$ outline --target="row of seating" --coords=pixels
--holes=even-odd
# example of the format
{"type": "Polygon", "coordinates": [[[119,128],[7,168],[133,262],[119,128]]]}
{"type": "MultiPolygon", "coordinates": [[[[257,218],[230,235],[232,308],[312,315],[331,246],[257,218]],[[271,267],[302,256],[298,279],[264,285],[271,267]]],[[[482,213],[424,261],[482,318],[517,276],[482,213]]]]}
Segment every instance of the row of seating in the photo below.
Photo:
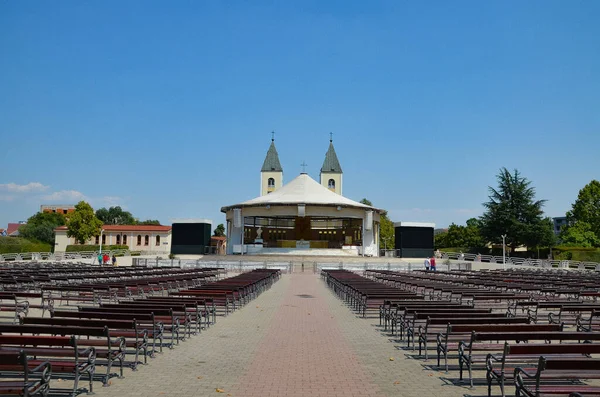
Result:
{"type": "MultiPolygon", "coordinates": [[[[572,293],[573,285],[568,290],[569,297],[559,291],[523,294],[517,289],[500,288],[485,281],[487,273],[474,283],[467,282],[463,285],[460,280],[471,280],[458,274],[418,274],[423,272],[403,273],[372,271],[368,278],[342,270],[324,270],[322,274],[328,285],[358,313],[364,316],[365,306],[374,306],[364,301],[382,301],[380,312],[380,324],[386,334],[391,327],[392,335],[408,342],[406,346],[415,350],[418,342],[420,358],[428,359],[428,349],[437,350],[437,366],[446,370],[458,369],[460,381],[467,372],[470,385],[473,386],[473,370],[484,370],[489,396],[495,383],[499,386],[504,397],[506,382],[514,382],[516,395],[537,396],[541,395],[600,394],[600,387],[582,383],[586,379],[600,378],[600,361],[591,355],[600,354],[600,333],[591,318],[599,317],[594,311],[587,321],[582,320],[582,311],[596,305],[580,300],[581,294],[572,293]],[[514,303],[523,300],[541,302],[555,299],[565,314],[574,309],[579,312],[577,329],[563,322],[557,323],[556,319],[545,322],[531,315],[531,311],[523,310],[520,316],[514,308],[514,303]],[[457,367],[451,367],[447,360],[457,358],[457,367]],[[465,302],[464,295],[475,297],[486,297],[465,302]],[[494,305],[480,305],[475,302],[490,300],[494,305]],[[356,299],[364,303],[357,306],[356,299]],[[399,294],[409,292],[414,296],[399,294]]],[[[590,282],[580,288],[592,291],[590,282]]],[[[518,274],[512,273],[511,277],[521,280],[518,274]]]]}
{"type": "Polygon", "coordinates": [[[82,304],[75,310],[64,308],[53,310],[50,317],[24,317],[19,324],[0,324],[0,377],[12,377],[11,381],[0,380],[0,395],[27,395],[35,392],[39,395],[46,395],[50,378],[73,379],[73,387],[68,390],[70,394],[75,395],[84,391],[92,393],[94,381],[100,381],[106,387],[114,376],[123,377],[125,366],[137,371],[139,364],[147,364],[147,359],[162,351],[163,346],[170,348],[210,327],[217,319],[216,301],[221,298],[234,300],[237,309],[269,287],[279,278],[279,270],[259,269],[202,285],[201,289],[182,290],[198,292],[179,295],[171,290],[169,295],[140,297],[132,299],[122,299],[117,303],[82,304]],[[88,388],[80,388],[80,382],[86,380],[88,388]],[[45,371],[45,381],[41,382],[41,374],[45,371]],[[6,362],[2,361],[2,354],[7,355],[6,362]],[[31,384],[31,379],[37,379],[36,384],[31,384]],[[118,367],[118,374],[112,373],[118,367]],[[21,382],[19,387],[14,381],[21,382]]]}

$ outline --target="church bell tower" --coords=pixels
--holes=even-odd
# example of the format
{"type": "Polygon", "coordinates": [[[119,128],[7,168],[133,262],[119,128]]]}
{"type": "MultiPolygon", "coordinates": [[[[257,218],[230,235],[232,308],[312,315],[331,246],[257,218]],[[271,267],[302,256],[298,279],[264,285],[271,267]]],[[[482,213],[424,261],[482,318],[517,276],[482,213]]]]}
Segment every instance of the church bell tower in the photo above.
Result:
{"type": "Polygon", "coordinates": [[[322,167],[320,171],[320,181],[321,185],[342,196],[343,173],[338,159],[332,142],[332,135],[330,132],[330,144],[322,167]]]}
{"type": "Polygon", "coordinates": [[[271,144],[269,148],[261,170],[261,196],[268,194],[282,187],[283,183],[283,171],[274,142],[274,132],[273,132],[271,144]]]}

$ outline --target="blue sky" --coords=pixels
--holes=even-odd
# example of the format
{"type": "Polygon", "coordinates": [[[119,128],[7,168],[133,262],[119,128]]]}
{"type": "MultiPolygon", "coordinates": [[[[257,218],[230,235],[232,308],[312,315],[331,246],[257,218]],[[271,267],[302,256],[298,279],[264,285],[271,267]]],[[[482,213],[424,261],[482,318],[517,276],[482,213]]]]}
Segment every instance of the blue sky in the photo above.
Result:
{"type": "Polygon", "coordinates": [[[141,219],[210,218],[215,225],[225,221],[219,207],[253,198],[259,194],[259,172],[274,129],[285,181],[295,178],[306,160],[308,173],[316,179],[328,145],[330,130],[344,173],[344,195],[353,199],[369,198],[376,206],[389,210],[393,221],[432,221],[443,227],[481,214],[484,201],[500,167],[517,168],[534,183],[539,198],[547,199],[546,213],[557,217],[569,209],[580,188],[600,174],[600,1],[376,1],[181,1],[118,1],[0,2],[0,155],[0,225],[29,218],[41,205],[89,200],[95,208],[119,204],[141,219]]]}

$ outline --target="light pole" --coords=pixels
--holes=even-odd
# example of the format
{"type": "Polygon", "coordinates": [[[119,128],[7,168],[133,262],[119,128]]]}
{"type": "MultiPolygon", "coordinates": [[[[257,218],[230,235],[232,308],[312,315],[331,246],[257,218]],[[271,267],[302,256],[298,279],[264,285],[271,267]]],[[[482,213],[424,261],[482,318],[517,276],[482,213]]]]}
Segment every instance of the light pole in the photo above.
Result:
{"type": "MultiPolygon", "coordinates": [[[[104,231],[104,229],[101,229],[101,231],[99,241],[99,254],[101,257],[102,251],[102,238],[104,231]]],[[[103,263],[99,263],[100,266],[103,263]]]]}
{"type": "Polygon", "coordinates": [[[506,263],[505,246],[505,239],[507,235],[505,234],[501,236],[503,241],[503,268],[505,271],[506,267],[506,263]]]}

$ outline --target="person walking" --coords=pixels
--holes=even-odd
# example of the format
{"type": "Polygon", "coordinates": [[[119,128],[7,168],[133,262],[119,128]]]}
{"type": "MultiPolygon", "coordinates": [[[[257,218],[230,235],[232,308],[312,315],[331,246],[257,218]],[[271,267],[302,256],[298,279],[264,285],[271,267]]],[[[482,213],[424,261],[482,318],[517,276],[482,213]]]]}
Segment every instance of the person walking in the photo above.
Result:
{"type": "Polygon", "coordinates": [[[116,254],[113,254],[112,259],[112,264],[113,266],[117,266],[117,259],[115,255],[116,254]]]}
{"type": "Polygon", "coordinates": [[[109,262],[109,258],[108,254],[105,253],[103,256],[103,264],[108,264],[109,262]]]}
{"type": "Polygon", "coordinates": [[[430,266],[432,271],[436,271],[436,262],[435,257],[432,256],[430,260],[430,266]]]}
{"type": "Polygon", "coordinates": [[[430,262],[429,258],[425,258],[424,264],[425,266],[426,271],[429,271],[431,263],[430,262]]]}
{"type": "Polygon", "coordinates": [[[101,265],[102,265],[103,257],[101,253],[99,253],[97,258],[98,260],[98,264],[101,265]]]}

